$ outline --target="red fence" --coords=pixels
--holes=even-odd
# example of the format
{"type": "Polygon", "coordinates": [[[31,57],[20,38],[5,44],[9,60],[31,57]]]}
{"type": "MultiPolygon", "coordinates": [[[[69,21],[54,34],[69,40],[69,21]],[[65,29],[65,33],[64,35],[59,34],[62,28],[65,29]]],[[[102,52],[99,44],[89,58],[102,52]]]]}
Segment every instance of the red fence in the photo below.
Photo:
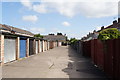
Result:
{"type": "Polygon", "coordinates": [[[91,55],[91,41],[87,41],[82,43],[83,45],[82,50],[83,48],[83,56],[85,56],[90,57],[91,55]]]}
{"type": "Polygon", "coordinates": [[[104,56],[103,45],[101,41],[96,39],[94,40],[92,40],[91,43],[91,56],[94,64],[98,65],[99,68],[103,69],[104,67],[104,56]]]}
{"type": "Polygon", "coordinates": [[[77,49],[77,52],[83,54],[85,56],[91,57],[94,64],[98,66],[98,67],[104,71],[109,78],[113,78],[113,80],[120,80],[120,39],[108,40],[103,42],[99,40],[96,39],[94,40],[83,42],[79,41],[71,45],[76,51],[77,49]]]}
{"type": "Polygon", "coordinates": [[[109,76],[107,77],[113,78],[119,80],[120,80],[119,76],[120,78],[120,39],[108,40],[103,42],[99,40],[95,39],[95,40],[88,41],[83,43],[83,53],[86,57],[87,54],[87,56],[91,56],[93,63],[99,67],[100,69],[104,70],[104,72],[109,76]]]}

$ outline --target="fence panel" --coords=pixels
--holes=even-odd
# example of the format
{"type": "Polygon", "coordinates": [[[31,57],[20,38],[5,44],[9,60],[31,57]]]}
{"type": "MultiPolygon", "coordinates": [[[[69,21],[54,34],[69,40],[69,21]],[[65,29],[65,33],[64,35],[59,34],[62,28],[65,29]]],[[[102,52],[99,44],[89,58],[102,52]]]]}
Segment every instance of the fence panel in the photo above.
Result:
{"type": "Polygon", "coordinates": [[[83,42],[83,56],[90,57],[91,55],[91,41],[85,41],[87,42],[83,42]]]}
{"type": "Polygon", "coordinates": [[[95,39],[94,42],[94,64],[98,65],[97,64],[97,57],[100,57],[96,55],[98,55],[97,52],[97,39],[95,39]]]}
{"type": "Polygon", "coordinates": [[[94,64],[95,59],[94,50],[94,40],[91,40],[91,57],[94,64]]]}
{"type": "Polygon", "coordinates": [[[114,52],[113,57],[113,70],[114,76],[113,74],[114,78],[115,79],[117,80],[120,79],[119,76],[120,76],[119,71],[119,62],[120,56],[119,58],[120,54],[120,39],[116,39],[115,41],[114,39],[114,47],[113,50],[114,50],[113,54],[114,52]]]}
{"type": "Polygon", "coordinates": [[[104,45],[105,59],[104,63],[105,61],[104,70],[108,77],[112,78],[113,74],[113,49],[114,45],[113,40],[107,40],[104,45]]]}
{"type": "Polygon", "coordinates": [[[103,46],[103,42],[101,40],[97,40],[97,48],[96,46],[97,52],[95,52],[97,55],[97,64],[99,68],[104,69],[104,55],[103,46]]]}

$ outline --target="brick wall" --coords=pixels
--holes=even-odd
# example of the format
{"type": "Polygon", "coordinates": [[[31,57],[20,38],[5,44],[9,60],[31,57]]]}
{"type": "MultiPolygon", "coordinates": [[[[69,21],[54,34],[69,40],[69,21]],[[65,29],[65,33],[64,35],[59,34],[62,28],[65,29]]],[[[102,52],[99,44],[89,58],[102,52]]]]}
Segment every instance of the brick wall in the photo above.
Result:
{"type": "Polygon", "coordinates": [[[0,61],[2,61],[0,64],[1,65],[5,64],[4,63],[4,35],[0,35],[0,61]]]}

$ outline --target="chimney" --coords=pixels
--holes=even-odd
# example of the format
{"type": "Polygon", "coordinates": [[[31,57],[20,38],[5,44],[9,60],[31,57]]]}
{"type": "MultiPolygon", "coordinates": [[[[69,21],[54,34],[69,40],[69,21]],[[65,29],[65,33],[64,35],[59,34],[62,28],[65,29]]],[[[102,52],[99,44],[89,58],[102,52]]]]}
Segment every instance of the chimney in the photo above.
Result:
{"type": "Polygon", "coordinates": [[[116,24],[117,24],[117,20],[115,20],[114,22],[113,20],[113,25],[116,24]]]}
{"type": "Polygon", "coordinates": [[[120,18],[118,18],[118,23],[120,23],[120,18]]]}
{"type": "Polygon", "coordinates": [[[101,29],[102,31],[104,28],[104,26],[102,26],[101,29]]]}

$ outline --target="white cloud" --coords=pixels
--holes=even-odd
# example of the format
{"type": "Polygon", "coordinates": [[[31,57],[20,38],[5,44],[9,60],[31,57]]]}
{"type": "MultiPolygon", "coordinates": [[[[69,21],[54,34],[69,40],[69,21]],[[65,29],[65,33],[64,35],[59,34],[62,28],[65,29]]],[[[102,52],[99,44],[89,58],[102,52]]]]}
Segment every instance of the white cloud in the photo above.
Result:
{"type": "Polygon", "coordinates": [[[116,2],[64,2],[66,1],[58,2],[60,1],[56,2],[58,1],[54,2],[56,1],[52,2],[46,2],[42,0],[40,1],[42,2],[38,5],[32,5],[34,6],[33,9],[35,11],[40,13],[53,12],[57,12],[62,15],[69,17],[72,17],[76,15],[83,15],[87,17],[95,17],[99,18],[100,17],[113,16],[118,14],[118,3],[116,2]]]}
{"type": "Polygon", "coordinates": [[[38,19],[39,18],[35,15],[26,15],[28,16],[24,16],[21,18],[25,21],[36,22],[38,19]]]}
{"type": "Polygon", "coordinates": [[[21,0],[21,4],[30,9],[32,9],[32,2],[31,4],[30,0],[21,0]]]}
{"type": "Polygon", "coordinates": [[[33,5],[33,10],[39,13],[46,13],[47,11],[46,6],[43,4],[39,5],[33,5]]]}
{"type": "Polygon", "coordinates": [[[32,7],[32,10],[39,13],[47,13],[56,12],[62,15],[69,17],[73,17],[77,15],[83,15],[87,17],[98,17],[96,18],[111,16],[116,16],[118,13],[118,2],[116,2],[117,0],[114,3],[112,0],[108,2],[109,1],[102,1],[104,0],[100,1],[98,0],[88,1],[84,1],[82,0],[81,2],[77,0],[74,3],[74,0],[57,0],[53,1],[49,0],[39,0],[42,2],[38,2],[41,4],[33,4],[33,2],[31,2],[28,0],[25,2],[22,0],[22,4],[27,7],[30,8],[32,7]],[[48,1],[50,2],[47,2],[48,1]]]}
{"type": "Polygon", "coordinates": [[[33,28],[29,28],[30,31],[34,33],[44,33],[45,32],[45,28],[43,28],[37,27],[39,28],[35,27],[31,27],[33,28]]]}
{"type": "Polygon", "coordinates": [[[65,22],[62,23],[63,26],[70,26],[70,23],[65,21],[65,22]]]}
{"type": "MultiPolygon", "coordinates": [[[[90,0],[43,0],[46,2],[57,2],[55,1],[60,2],[64,2],[62,1],[67,2],[91,2],[90,0]]],[[[94,2],[98,1],[96,2],[118,2],[120,0],[92,0],[92,2],[94,2]]],[[[2,2],[20,2],[20,0],[2,0],[2,2]]],[[[29,0],[32,2],[41,2],[41,0],[29,0]]]]}

